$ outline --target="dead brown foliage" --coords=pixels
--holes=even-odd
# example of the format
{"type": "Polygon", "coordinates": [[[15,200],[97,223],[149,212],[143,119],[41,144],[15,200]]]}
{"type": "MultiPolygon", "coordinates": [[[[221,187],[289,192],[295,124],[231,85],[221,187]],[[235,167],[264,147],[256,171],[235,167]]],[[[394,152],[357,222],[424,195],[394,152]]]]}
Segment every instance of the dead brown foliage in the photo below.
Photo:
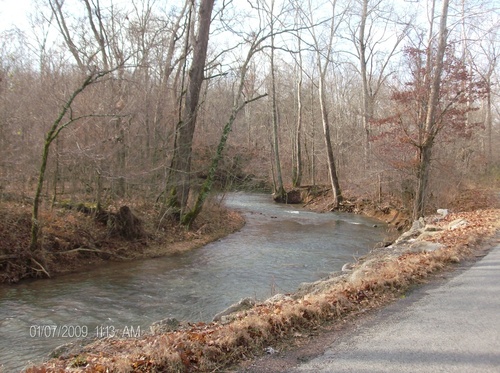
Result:
{"type": "Polygon", "coordinates": [[[240,228],[244,224],[243,217],[216,204],[209,205],[189,231],[179,226],[177,222],[167,221],[158,226],[158,213],[154,208],[143,205],[132,205],[134,216],[128,207],[124,213],[124,208],[110,208],[109,216],[117,217],[113,226],[105,219],[103,223],[84,213],[63,208],[45,209],[40,214],[42,233],[40,241],[40,249],[36,252],[30,252],[29,247],[31,220],[31,205],[13,201],[3,201],[0,205],[0,283],[14,283],[26,278],[51,277],[66,273],[85,270],[110,261],[121,261],[163,256],[168,255],[198,247],[224,236],[240,228]],[[135,214],[140,217],[140,223],[135,218],[135,214]]]}

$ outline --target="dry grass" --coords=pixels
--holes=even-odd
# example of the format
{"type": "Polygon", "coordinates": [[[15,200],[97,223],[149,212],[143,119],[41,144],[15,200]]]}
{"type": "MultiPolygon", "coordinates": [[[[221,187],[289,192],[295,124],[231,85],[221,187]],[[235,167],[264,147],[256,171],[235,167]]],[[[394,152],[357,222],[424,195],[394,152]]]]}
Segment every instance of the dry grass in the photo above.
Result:
{"type": "Polygon", "coordinates": [[[52,360],[41,366],[28,369],[28,373],[69,371],[92,372],[206,372],[220,371],[226,367],[261,353],[265,347],[273,345],[286,338],[293,338],[296,334],[317,328],[321,323],[340,321],[348,315],[383,305],[404,293],[412,285],[424,281],[431,274],[471,256],[474,252],[476,244],[498,232],[500,218],[500,210],[486,210],[472,213],[452,214],[437,224],[444,225],[455,218],[466,218],[469,223],[466,227],[453,230],[447,230],[433,236],[432,240],[442,243],[445,247],[432,252],[408,252],[398,253],[388,249],[376,251],[356,264],[352,273],[320,292],[307,294],[294,299],[285,299],[272,304],[259,304],[252,309],[236,314],[231,322],[226,324],[216,323],[204,323],[190,324],[182,329],[159,335],[148,335],[132,340],[106,339],[97,341],[81,350],[78,355],[67,356],[57,360],[52,360]],[[83,360],[85,364],[77,367],[83,360]]]}

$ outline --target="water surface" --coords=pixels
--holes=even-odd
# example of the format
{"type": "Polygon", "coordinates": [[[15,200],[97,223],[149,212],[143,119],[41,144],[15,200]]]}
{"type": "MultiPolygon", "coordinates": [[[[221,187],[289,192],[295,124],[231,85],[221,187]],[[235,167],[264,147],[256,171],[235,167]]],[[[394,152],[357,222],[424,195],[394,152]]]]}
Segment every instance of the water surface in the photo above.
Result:
{"type": "Polygon", "coordinates": [[[190,321],[209,321],[218,312],[244,297],[267,298],[277,293],[291,293],[303,282],[315,281],[341,268],[343,264],[365,253],[385,237],[386,227],[378,221],[346,213],[313,213],[291,205],[277,205],[266,195],[252,195],[235,193],[227,196],[224,203],[243,212],[247,223],[241,231],[196,250],[174,256],[127,263],[113,263],[90,271],[47,280],[41,280],[0,287],[0,360],[6,372],[19,371],[30,362],[38,362],[56,347],[73,339],[60,337],[65,331],[67,336],[82,334],[108,336],[113,332],[131,335],[147,331],[152,322],[169,317],[190,321]]]}

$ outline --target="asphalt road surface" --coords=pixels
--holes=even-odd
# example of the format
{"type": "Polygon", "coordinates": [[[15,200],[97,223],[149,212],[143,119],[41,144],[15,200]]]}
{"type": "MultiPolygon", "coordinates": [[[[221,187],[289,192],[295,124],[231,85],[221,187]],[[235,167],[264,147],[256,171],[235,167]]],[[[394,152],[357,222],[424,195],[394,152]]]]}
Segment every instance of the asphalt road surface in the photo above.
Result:
{"type": "Polygon", "coordinates": [[[343,372],[369,373],[390,372],[423,372],[500,373],[500,244],[498,240],[494,248],[483,258],[467,269],[438,285],[428,286],[413,292],[407,298],[397,302],[380,312],[373,321],[363,325],[349,334],[343,336],[327,349],[324,354],[286,372],[292,373],[343,372]]]}

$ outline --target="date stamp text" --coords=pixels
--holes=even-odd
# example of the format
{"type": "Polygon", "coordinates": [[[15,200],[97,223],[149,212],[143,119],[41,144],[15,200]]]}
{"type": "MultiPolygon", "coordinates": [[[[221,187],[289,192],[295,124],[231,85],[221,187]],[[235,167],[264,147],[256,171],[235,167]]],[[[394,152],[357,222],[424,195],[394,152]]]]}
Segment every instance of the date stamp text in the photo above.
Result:
{"type": "Polygon", "coordinates": [[[66,325],[44,324],[32,325],[29,328],[29,336],[32,338],[111,338],[139,338],[142,334],[141,327],[131,325],[118,327],[114,325],[99,325],[90,327],[86,325],[66,325]]]}

